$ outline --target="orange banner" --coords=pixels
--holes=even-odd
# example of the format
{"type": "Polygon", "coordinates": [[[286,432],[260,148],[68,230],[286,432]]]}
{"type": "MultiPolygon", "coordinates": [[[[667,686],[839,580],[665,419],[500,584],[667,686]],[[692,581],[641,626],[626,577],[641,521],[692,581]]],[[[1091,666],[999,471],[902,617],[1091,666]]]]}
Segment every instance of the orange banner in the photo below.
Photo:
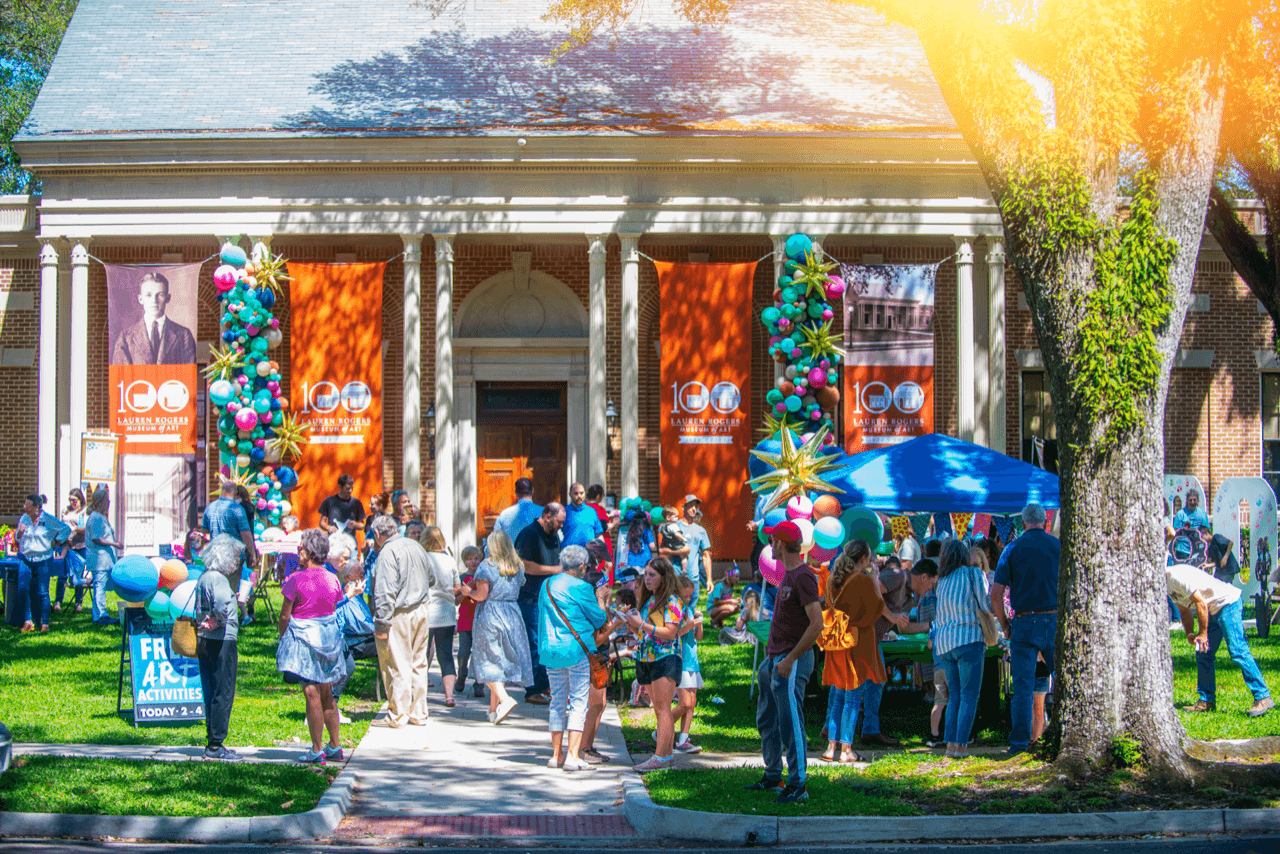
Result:
{"type": "Polygon", "coordinates": [[[355,478],[354,495],[367,505],[368,496],[382,491],[383,436],[382,415],[382,292],[385,263],[339,264],[289,262],[290,290],[290,407],[309,428],[308,441],[298,465],[299,484],[289,498],[303,529],[317,526],[321,501],[337,491],[337,476],[346,473],[355,478]]]}
{"type": "Polygon", "coordinates": [[[660,282],[661,400],[660,490],[662,504],[680,507],[686,494],[699,496],[714,559],[746,559],[752,550],[752,538],[746,527],[753,514],[753,497],[747,485],[749,450],[752,446],[750,406],[752,294],[756,263],[726,264],[655,262],[660,282]]]}
{"type": "Polygon", "coordinates": [[[196,398],[197,368],[196,364],[178,365],[167,364],[155,365],[109,365],[109,379],[112,389],[110,430],[123,437],[119,447],[119,454],[194,454],[196,450],[196,398]]]}
{"type": "Polygon", "coordinates": [[[850,454],[894,444],[934,432],[934,388],[933,327],[937,265],[842,265],[841,273],[847,287],[844,296],[844,340],[846,352],[843,403],[844,447],[850,454]]]}

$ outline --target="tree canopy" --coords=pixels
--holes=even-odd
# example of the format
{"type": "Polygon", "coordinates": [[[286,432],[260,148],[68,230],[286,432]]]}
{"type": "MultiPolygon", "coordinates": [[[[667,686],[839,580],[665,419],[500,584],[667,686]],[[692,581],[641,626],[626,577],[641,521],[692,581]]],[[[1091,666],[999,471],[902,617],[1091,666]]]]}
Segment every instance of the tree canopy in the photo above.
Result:
{"type": "Polygon", "coordinates": [[[52,63],[66,28],[75,9],[77,0],[0,0],[0,193],[18,193],[32,190],[32,175],[23,169],[10,143],[25,121],[52,63]]]}

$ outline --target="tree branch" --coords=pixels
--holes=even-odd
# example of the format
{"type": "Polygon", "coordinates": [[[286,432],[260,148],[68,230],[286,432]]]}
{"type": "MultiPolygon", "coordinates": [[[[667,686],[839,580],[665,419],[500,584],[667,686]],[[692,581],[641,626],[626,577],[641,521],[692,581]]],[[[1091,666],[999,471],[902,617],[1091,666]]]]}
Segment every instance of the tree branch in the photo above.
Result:
{"type": "Polygon", "coordinates": [[[1262,302],[1280,329],[1280,283],[1277,282],[1275,272],[1253,235],[1239,217],[1234,207],[1216,182],[1211,190],[1207,214],[1207,225],[1233,267],[1249,287],[1254,296],[1262,302]]]}

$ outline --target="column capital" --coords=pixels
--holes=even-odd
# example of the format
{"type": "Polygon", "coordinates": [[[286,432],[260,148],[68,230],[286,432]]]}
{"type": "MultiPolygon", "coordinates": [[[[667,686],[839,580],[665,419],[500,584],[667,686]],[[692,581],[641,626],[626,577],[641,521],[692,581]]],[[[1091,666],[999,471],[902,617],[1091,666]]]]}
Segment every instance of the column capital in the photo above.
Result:
{"type": "Polygon", "coordinates": [[[62,237],[38,237],[37,239],[41,246],[40,255],[40,262],[42,266],[56,266],[59,262],[59,248],[58,244],[62,241],[62,237]]]}
{"type": "Polygon", "coordinates": [[[457,232],[448,232],[446,233],[437,233],[432,235],[435,243],[435,257],[437,263],[452,263],[454,258],[453,243],[457,236],[457,232]]]}
{"type": "Polygon", "coordinates": [[[237,233],[232,235],[221,234],[215,235],[215,238],[218,242],[219,247],[226,243],[230,243],[236,246],[240,246],[242,234],[237,233]]]}
{"type": "Polygon", "coordinates": [[[607,255],[607,241],[610,233],[606,233],[586,234],[589,244],[588,257],[591,262],[605,262],[607,255]]]}
{"type": "Polygon", "coordinates": [[[770,235],[773,247],[773,252],[775,259],[780,258],[785,258],[785,248],[788,235],[770,235]]]}
{"type": "Polygon", "coordinates": [[[988,264],[1004,264],[1006,260],[1005,255],[1004,237],[1000,235],[987,235],[984,239],[987,247],[986,260],[988,264]]]}
{"type": "Polygon", "coordinates": [[[638,248],[639,241],[643,235],[642,233],[618,233],[621,244],[622,252],[622,261],[628,263],[635,263],[639,261],[638,248]]]}
{"type": "Polygon", "coordinates": [[[71,264],[74,266],[87,266],[90,260],[88,246],[92,242],[92,237],[77,237],[70,239],[71,245],[71,264]]]}
{"type": "Polygon", "coordinates": [[[973,243],[975,238],[971,235],[953,235],[952,239],[957,251],[956,258],[958,264],[965,264],[972,265],[974,261],[973,243]]]}
{"type": "Polygon", "coordinates": [[[404,250],[404,262],[407,264],[420,264],[422,260],[422,242],[424,235],[420,234],[402,234],[401,237],[404,250]]]}

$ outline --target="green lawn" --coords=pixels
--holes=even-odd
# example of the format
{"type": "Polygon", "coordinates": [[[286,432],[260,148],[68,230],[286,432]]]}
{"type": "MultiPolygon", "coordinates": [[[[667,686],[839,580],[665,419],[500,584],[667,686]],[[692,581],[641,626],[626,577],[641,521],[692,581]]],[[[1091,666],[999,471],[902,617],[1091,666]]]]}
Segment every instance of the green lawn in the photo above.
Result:
{"type": "Polygon", "coordinates": [[[1243,792],[1208,787],[1181,793],[1168,793],[1146,785],[1141,775],[1127,770],[1114,771],[1106,779],[1071,788],[1056,783],[1047,765],[1023,756],[1016,764],[1023,775],[1015,784],[1001,779],[1003,770],[1013,764],[978,757],[955,763],[932,755],[900,753],[881,759],[862,770],[814,763],[808,767],[807,786],[811,798],[798,804],[774,805],[772,794],[743,791],[742,787],[759,779],[760,769],[679,769],[650,773],[644,778],[653,801],[664,806],[720,813],[799,816],[852,815],[898,816],[976,814],[1065,813],[1198,808],[1259,808],[1280,805],[1280,790],[1254,786],[1243,792]]]}
{"type": "Polygon", "coordinates": [[[228,764],[193,761],[166,762],[33,756],[18,758],[0,780],[0,811],[12,812],[209,817],[255,816],[300,813],[312,809],[328,787],[330,777],[324,769],[269,763],[228,764]]]}
{"type": "MultiPolygon", "coordinates": [[[[117,691],[121,636],[119,627],[93,627],[87,606],[83,613],[53,613],[50,633],[21,634],[8,625],[0,629],[0,717],[18,742],[55,743],[202,745],[206,742],[203,722],[133,727],[129,713],[117,714],[117,691]]],[[[240,630],[237,693],[230,726],[229,746],[270,746],[297,738],[307,742],[304,699],[298,686],[286,686],[275,668],[276,626],[266,622],[259,607],[259,621],[240,630]]],[[[355,722],[342,727],[342,744],[353,748],[363,735],[375,713],[373,669],[358,666],[340,705],[355,722]]],[[[126,706],[129,679],[126,671],[126,706]]],[[[273,598],[279,604],[278,590],[273,598]]]]}
{"type": "MultiPolygon", "coordinates": [[[[748,696],[751,673],[752,651],[749,645],[720,646],[714,642],[699,644],[699,658],[706,687],[699,692],[698,706],[691,734],[694,741],[706,749],[719,752],[757,753],[760,739],[755,726],[755,701],[748,696]],[[710,700],[717,696],[726,702],[717,705],[710,700]]],[[[1228,656],[1224,645],[1217,656],[1218,712],[1200,714],[1179,712],[1189,735],[1199,739],[1244,738],[1280,735],[1280,708],[1258,719],[1249,719],[1245,713],[1252,701],[1238,669],[1228,656]]],[[[906,748],[921,748],[928,723],[929,706],[922,701],[920,692],[891,685],[885,692],[880,714],[883,732],[902,739],[906,748]]],[[[1179,706],[1192,705],[1197,700],[1194,652],[1180,630],[1172,635],[1175,698],[1179,706]]],[[[1255,637],[1251,629],[1245,633],[1265,679],[1280,699],[1280,630],[1264,641],[1255,637]]],[[[655,717],[649,708],[623,711],[624,734],[637,753],[651,751],[655,717]]],[[[827,745],[819,733],[825,722],[827,689],[822,687],[806,701],[805,721],[810,747],[822,749],[827,745]]],[[[973,734],[973,744],[1004,744],[1008,733],[1006,719],[973,734]]],[[[820,683],[820,672],[813,677],[820,683]]]]}

